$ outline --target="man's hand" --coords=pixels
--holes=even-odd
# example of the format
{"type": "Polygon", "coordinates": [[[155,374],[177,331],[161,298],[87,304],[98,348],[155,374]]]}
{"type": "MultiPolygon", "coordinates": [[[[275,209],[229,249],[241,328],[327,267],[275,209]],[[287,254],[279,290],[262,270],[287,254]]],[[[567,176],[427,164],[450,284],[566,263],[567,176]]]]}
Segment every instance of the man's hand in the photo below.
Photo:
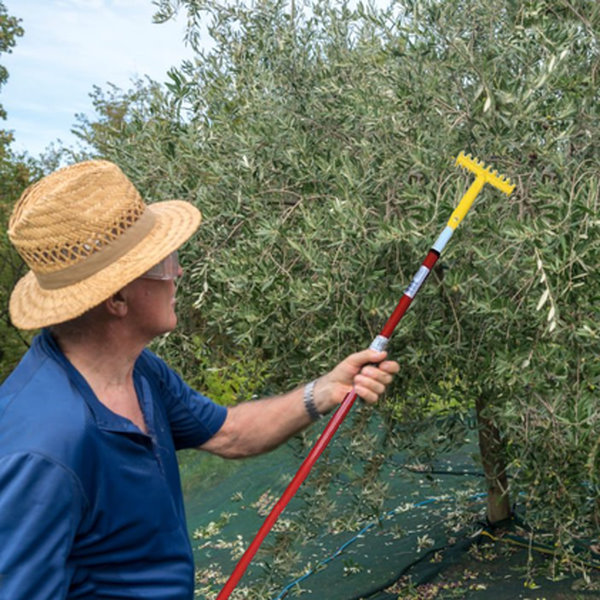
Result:
{"type": "Polygon", "coordinates": [[[315,405],[318,411],[324,414],[336,408],[350,391],[354,388],[358,396],[366,402],[371,404],[377,402],[379,398],[393,379],[394,374],[399,372],[400,366],[396,361],[386,360],[387,352],[368,349],[349,356],[341,362],[331,371],[317,381],[314,390],[315,405]]]}

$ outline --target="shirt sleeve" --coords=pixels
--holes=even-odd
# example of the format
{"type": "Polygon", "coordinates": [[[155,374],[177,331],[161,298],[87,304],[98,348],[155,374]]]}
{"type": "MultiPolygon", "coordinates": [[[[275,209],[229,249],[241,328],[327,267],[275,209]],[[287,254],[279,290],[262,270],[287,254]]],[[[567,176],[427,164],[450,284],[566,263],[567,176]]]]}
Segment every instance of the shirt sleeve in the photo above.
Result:
{"type": "Polygon", "coordinates": [[[142,363],[145,374],[151,373],[150,377],[158,381],[161,399],[164,402],[175,446],[177,450],[196,447],[208,441],[222,427],[227,415],[227,408],[219,405],[188,386],[178,374],[167,366],[162,360],[146,349],[142,355],[142,363]]]}
{"type": "Polygon", "coordinates": [[[68,559],[82,511],[83,496],[79,489],[74,475],[62,466],[40,455],[34,454],[14,454],[0,458],[0,561],[0,600],[60,600],[66,598],[73,572],[68,559]]]}

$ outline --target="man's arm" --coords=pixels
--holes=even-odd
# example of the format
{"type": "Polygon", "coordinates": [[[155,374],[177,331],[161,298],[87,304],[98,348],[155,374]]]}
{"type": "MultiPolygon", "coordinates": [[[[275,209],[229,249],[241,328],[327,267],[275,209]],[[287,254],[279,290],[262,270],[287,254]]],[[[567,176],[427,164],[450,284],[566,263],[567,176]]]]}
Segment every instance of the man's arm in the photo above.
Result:
{"type": "MultiPolygon", "coordinates": [[[[244,403],[230,409],[222,427],[212,438],[199,448],[227,458],[237,458],[255,455],[273,449],[310,424],[311,420],[304,403],[304,385],[290,392],[280,396],[244,403]]],[[[399,370],[399,366],[395,361],[385,361],[386,353],[369,349],[349,356],[332,370],[317,380],[314,389],[314,403],[319,413],[326,414],[338,406],[353,387],[361,398],[368,403],[375,403],[399,370]]]]}

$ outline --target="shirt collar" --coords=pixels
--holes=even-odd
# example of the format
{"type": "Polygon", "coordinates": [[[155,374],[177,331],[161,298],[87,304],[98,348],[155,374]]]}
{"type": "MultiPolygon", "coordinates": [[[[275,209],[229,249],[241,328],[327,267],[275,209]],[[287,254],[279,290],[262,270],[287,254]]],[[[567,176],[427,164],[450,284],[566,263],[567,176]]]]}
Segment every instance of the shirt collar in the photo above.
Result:
{"type": "MultiPolygon", "coordinates": [[[[67,358],[49,329],[43,329],[37,340],[42,350],[52,359],[60,365],[73,385],[78,391],[86,403],[91,412],[98,427],[103,430],[115,432],[141,435],[147,437],[131,421],[113,412],[100,401],[86,380],[67,358]]],[[[141,388],[134,369],[134,383],[137,394],[140,398],[141,388]]],[[[141,407],[147,422],[149,419],[147,413],[147,402],[141,402],[141,407]]]]}

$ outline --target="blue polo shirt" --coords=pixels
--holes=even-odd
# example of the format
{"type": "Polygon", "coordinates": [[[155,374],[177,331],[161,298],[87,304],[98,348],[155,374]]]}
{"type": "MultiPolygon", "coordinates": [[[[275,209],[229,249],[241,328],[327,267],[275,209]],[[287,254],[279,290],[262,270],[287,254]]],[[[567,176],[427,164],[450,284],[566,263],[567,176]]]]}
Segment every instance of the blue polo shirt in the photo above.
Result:
{"type": "Polygon", "coordinates": [[[78,371],[70,364],[48,331],[37,337],[17,368],[0,388],[0,600],[140,599],[181,600],[193,599],[194,573],[192,553],[187,529],[175,450],[201,445],[220,429],[227,411],[188,387],[163,361],[146,349],[135,363],[134,383],[148,429],[147,436],[127,419],[114,413],[101,403],[78,371]]]}

